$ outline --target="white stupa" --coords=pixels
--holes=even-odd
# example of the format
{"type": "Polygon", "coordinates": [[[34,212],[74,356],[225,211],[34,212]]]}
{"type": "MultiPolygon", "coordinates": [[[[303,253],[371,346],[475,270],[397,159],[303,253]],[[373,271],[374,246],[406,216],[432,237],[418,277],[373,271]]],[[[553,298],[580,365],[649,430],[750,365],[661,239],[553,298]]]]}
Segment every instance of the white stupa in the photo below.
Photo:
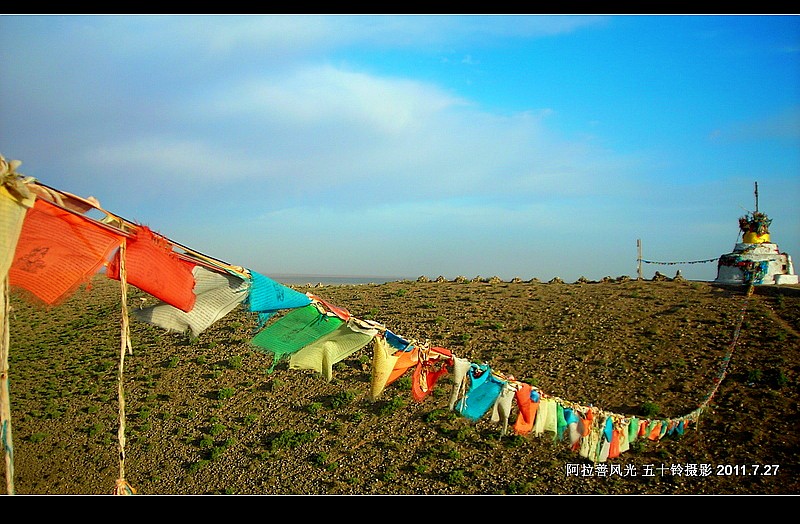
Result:
{"type": "Polygon", "coordinates": [[[755,190],[756,204],[756,210],[744,216],[739,218],[739,227],[742,234],[742,242],[736,243],[733,252],[722,255],[719,259],[716,283],[737,285],[767,285],[798,284],[799,280],[794,271],[791,255],[785,253],[781,253],[777,245],[770,241],[769,227],[772,221],[767,215],[758,211],[758,187],[756,182],[755,190]]]}

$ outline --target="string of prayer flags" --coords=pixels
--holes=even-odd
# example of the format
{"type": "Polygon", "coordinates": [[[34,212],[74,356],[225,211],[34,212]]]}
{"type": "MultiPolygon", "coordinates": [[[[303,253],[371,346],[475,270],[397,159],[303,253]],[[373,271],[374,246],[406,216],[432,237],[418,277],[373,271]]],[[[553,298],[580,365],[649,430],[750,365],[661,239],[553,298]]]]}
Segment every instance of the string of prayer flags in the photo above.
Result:
{"type": "Polygon", "coordinates": [[[194,338],[241,303],[258,315],[260,328],[278,311],[291,310],[256,335],[250,342],[259,350],[274,355],[270,373],[281,358],[288,356],[290,369],[312,369],[332,381],[333,366],[374,340],[370,394],[374,402],[387,386],[412,369],[411,396],[419,403],[429,396],[440,378],[452,370],[454,379],[449,408],[476,422],[491,411],[490,421],[502,424],[501,435],[506,435],[515,400],[519,413],[512,429],[517,435],[552,433],[555,441],[567,441],[571,449],[594,463],[616,458],[638,439],[658,440],[671,435],[680,435],[698,418],[726,374],[731,355],[739,337],[746,305],[742,308],[735,335],[712,390],[694,412],[676,419],[639,419],[606,412],[590,406],[578,406],[544,394],[532,386],[491,370],[488,364],[479,365],[458,357],[447,349],[404,339],[377,323],[354,318],[347,309],[329,303],[315,295],[300,292],[253,271],[220,263],[196,252],[197,259],[172,250],[180,246],[148,229],[109,214],[101,222],[84,215],[91,209],[103,211],[95,199],[84,199],[21,179],[4,160],[0,168],[0,270],[7,271],[10,284],[53,306],[106,264],[108,277],[129,283],[161,300],[155,305],[134,311],[135,318],[178,332],[190,331],[194,338]]]}

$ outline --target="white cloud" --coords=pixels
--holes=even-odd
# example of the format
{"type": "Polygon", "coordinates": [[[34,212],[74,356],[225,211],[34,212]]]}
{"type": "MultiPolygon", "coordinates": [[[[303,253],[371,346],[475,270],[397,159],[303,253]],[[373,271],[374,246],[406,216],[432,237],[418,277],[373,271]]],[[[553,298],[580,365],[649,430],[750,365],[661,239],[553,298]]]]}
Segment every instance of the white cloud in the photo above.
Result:
{"type": "Polygon", "coordinates": [[[172,139],[168,137],[143,137],[116,144],[99,146],[88,151],[86,160],[89,165],[102,171],[121,171],[130,174],[136,173],[137,181],[148,180],[154,181],[176,178],[184,182],[203,182],[215,184],[225,181],[234,181],[240,176],[252,173],[258,166],[253,160],[245,157],[236,157],[229,152],[198,141],[172,139]]]}
{"type": "Polygon", "coordinates": [[[289,75],[252,79],[215,95],[214,99],[203,104],[194,99],[185,109],[203,107],[209,120],[220,122],[220,127],[236,128],[240,146],[244,141],[265,167],[257,178],[281,184],[281,189],[291,185],[303,185],[306,196],[315,191],[315,184],[349,186],[351,191],[379,189],[388,196],[414,200],[474,194],[544,197],[549,194],[583,194],[593,190],[604,190],[609,173],[618,179],[623,168],[629,169],[632,159],[619,158],[595,144],[593,137],[569,140],[556,136],[547,126],[547,120],[559,118],[548,108],[505,116],[492,114],[433,85],[401,78],[382,77],[326,66],[302,66],[289,75]]]}
{"type": "MultiPolygon", "coordinates": [[[[160,49],[166,39],[173,45],[182,41],[181,47],[202,57],[218,59],[239,53],[258,52],[276,59],[323,51],[330,52],[344,47],[365,46],[384,49],[397,48],[445,50],[469,42],[472,48],[477,42],[490,47],[499,38],[530,39],[571,33],[584,28],[608,24],[609,16],[556,16],[534,15],[510,16],[438,15],[312,15],[190,15],[122,17],[105,18],[101,23],[108,31],[99,32],[107,36],[125,34],[125,26],[135,26],[137,31],[128,33],[131,37],[127,41],[131,49],[160,49]]],[[[90,17],[87,23],[96,28],[90,17]]]]}
{"type": "Polygon", "coordinates": [[[279,122],[292,126],[309,124],[314,125],[322,122],[361,123],[370,127],[370,131],[393,133],[412,126],[429,114],[435,114],[451,107],[467,105],[467,101],[445,93],[436,87],[419,82],[400,78],[383,78],[363,73],[348,71],[330,66],[306,66],[298,68],[289,74],[283,73],[279,76],[271,76],[244,82],[230,90],[218,93],[218,99],[211,103],[212,109],[217,111],[220,117],[259,114],[264,117],[277,118],[279,122]]]}

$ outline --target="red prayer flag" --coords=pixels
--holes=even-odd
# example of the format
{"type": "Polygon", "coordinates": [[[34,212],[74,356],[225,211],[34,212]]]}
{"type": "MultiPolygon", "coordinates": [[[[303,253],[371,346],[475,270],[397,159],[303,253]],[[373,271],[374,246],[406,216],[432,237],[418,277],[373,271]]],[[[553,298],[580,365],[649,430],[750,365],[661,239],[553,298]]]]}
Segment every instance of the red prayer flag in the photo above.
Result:
{"type": "MultiPolygon", "coordinates": [[[[138,226],[133,239],[129,239],[126,245],[126,282],[185,312],[192,311],[196,298],[193,290],[195,282],[192,270],[195,264],[181,259],[172,249],[165,238],[154,233],[147,226],[138,226]]],[[[119,281],[119,251],[108,265],[107,276],[119,281]]]]}
{"type": "Polygon", "coordinates": [[[123,235],[96,223],[91,219],[69,211],[47,201],[37,198],[33,207],[27,211],[9,273],[9,282],[12,287],[20,288],[28,291],[48,305],[55,305],[67,298],[79,285],[85,282],[102,267],[115,248],[121,244],[123,235]]]}

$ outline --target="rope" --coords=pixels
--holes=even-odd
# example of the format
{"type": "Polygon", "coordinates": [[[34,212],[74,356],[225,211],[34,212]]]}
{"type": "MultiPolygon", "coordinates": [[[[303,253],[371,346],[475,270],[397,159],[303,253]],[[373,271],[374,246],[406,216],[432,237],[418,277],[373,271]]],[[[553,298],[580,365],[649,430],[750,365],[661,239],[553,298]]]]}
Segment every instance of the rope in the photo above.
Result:
{"type": "MultiPolygon", "coordinates": [[[[110,230],[129,238],[133,237],[133,233],[140,225],[121,216],[112,213],[101,207],[98,201],[92,197],[86,199],[52,187],[38,181],[32,186],[39,189],[40,196],[67,211],[87,219],[99,226],[110,230]],[[92,208],[104,214],[106,218],[102,220],[97,220],[67,205],[65,199],[75,202],[88,209],[92,208]]],[[[180,257],[191,262],[201,264],[210,269],[230,273],[245,279],[251,279],[250,271],[243,267],[234,265],[192,249],[169,238],[158,234],[172,249],[177,248],[184,252],[174,252],[180,257]]]]}
{"type": "Polygon", "coordinates": [[[137,493],[125,479],[125,404],[123,380],[125,355],[126,349],[132,354],[127,306],[127,285],[125,264],[127,240],[123,238],[120,248],[120,275],[121,297],[121,338],[118,383],[119,415],[118,441],[119,445],[119,477],[116,482],[113,494],[118,495],[129,495],[137,493]]]}
{"type": "Polygon", "coordinates": [[[6,274],[3,279],[0,289],[3,304],[2,311],[2,319],[0,326],[2,333],[0,337],[0,425],[0,434],[5,455],[6,471],[7,494],[12,496],[15,492],[14,481],[14,470],[12,429],[11,424],[10,401],[8,382],[9,377],[8,358],[8,349],[10,345],[10,334],[8,314],[10,308],[9,303],[9,292],[8,275],[6,274]]]}
{"type": "Polygon", "coordinates": [[[754,290],[754,285],[750,284],[747,291],[746,298],[740,310],[739,316],[734,330],[734,334],[728,350],[722,360],[719,371],[715,379],[715,384],[713,388],[703,400],[698,407],[698,411],[703,411],[716,393],[722,381],[727,373],[731,358],[740,336],[746,310],[748,306],[749,300],[752,295],[754,290]]]}
{"type": "Polygon", "coordinates": [[[641,262],[652,264],[671,265],[688,264],[707,263],[716,261],[720,258],[717,257],[712,259],[692,261],[668,262],[656,261],[652,261],[641,259],[638,260],[641,262]]]}

